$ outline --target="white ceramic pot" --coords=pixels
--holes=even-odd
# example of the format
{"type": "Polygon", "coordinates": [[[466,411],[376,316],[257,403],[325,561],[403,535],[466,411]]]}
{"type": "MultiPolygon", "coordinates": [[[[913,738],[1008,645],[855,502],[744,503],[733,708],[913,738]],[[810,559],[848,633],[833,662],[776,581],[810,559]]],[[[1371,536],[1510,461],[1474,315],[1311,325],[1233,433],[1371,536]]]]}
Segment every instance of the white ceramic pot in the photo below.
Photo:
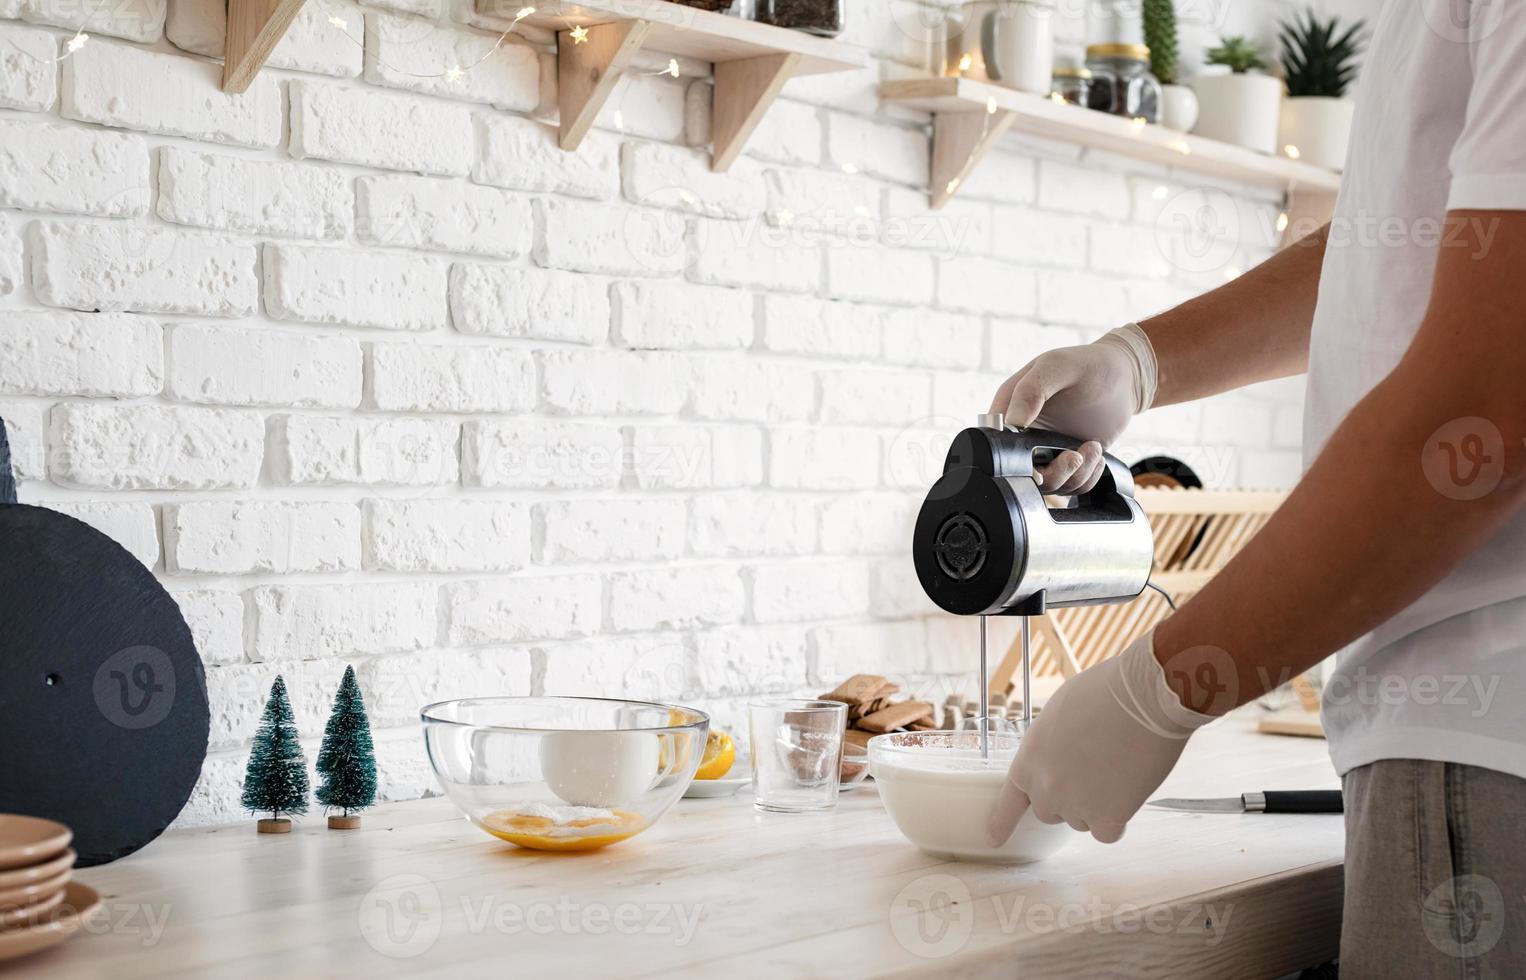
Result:
{"type": "Polygon", "coordinates": [[[1277,144],[1282,85],[1281,79],[1262,74],[1230,73],[1200,76],[1192,83],[1199,101],[1199,115],[1195,130],[1197,135],[1230,143],[1267,154],[1278,152],[1277,144]]]}
{"type": "Polygon", "coordinates": [[[1166,128],[1178,132],[1190,132],[1198,119],[1199,107],[1197,95],[1190,87],[1174,84],[1162,85],[1159,123],[1166,128]]]}
{"type": "Polygon", "coordinates": [[[1291,156],[1286,147],[1296,147],[1298,159],[1334,170],[1343,170],[1355,104],[1348,100],[1329,97],[1305,96],[1289,98],[1282,103],[1278,146],[1278,150],[1291,156]]]}

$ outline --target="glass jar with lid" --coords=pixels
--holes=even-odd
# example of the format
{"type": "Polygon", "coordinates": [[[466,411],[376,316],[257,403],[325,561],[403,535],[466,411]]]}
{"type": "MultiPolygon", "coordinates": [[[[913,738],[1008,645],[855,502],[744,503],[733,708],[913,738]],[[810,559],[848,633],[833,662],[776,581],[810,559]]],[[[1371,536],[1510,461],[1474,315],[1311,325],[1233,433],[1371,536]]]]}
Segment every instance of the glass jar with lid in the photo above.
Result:
{"type": "Polygon", "coordinates": [[[1069,104],[1088,107],[1089,93],[1092,82],[1092,72],[1085,67],[1072,65],[1063,65],[1055,68],[1052,77],[1051,95],[1069,104]]]}
{"type": "Polygon", "coordinates": [[[1089,45],[1086,50],[1086,67],[1092,74],[1087,103],[1090,108],[1130,118],[1142,118],[1151,124],[1158,121],[1161,98],[1160,82],[1149,72],[1149,48],[1143,44],[1105,43],[1089,45]]]}
{"type": "Polygon", "coordinates": [[[846,0],[753,0],[752,18],[759,22],[834,38],[844,30],[846,0]]]}

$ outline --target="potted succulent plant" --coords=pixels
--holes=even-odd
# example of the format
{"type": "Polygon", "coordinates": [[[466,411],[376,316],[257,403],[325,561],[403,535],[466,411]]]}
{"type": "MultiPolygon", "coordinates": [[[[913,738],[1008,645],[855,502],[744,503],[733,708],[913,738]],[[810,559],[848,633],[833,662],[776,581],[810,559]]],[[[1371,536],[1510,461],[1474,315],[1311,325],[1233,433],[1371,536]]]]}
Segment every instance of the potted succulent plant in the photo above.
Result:
{"type": "Polygon", "coordinates": [[[1143,0],[1142,11],[1144,40],[1149,49],[1151,71],[1162,85],[1159,121],[1165,128],[1181,132],[1191,131],[1198,115],[1198,101],[1193,89],[1179,83],[1178,40],[1174,0],[1143,0]]]}
{"type": "Polygon", "coordinates": [[[1241,35],[1223,39],[1220,46],[1207,51],[1207,64],[1228,69],[1212,75],[1206,72],[1195,80],[1194,87],[1199,99],[1200,109],[1196,130],[1198,134],[1265,153],[1276,152],[1282,84],[1276,77],[1259,73],[1267,67],[1258,46],[1241,35]]]}
{"type": "Polygon", "coordinates": [[[1281,32],[1281,59],[1289,98],[1282,105],[1279,138],[1279,145],[1285,154],[1336,170],[1343,169],[1355,103],[1342,97],[1356,74],[1355,60],[1361,49],[1359,34],[1365,23],[1359,20],[1343,30],[1338,16],[1322,23],[1310,9],[1299,19],[1283,24],[1281,32]]]}

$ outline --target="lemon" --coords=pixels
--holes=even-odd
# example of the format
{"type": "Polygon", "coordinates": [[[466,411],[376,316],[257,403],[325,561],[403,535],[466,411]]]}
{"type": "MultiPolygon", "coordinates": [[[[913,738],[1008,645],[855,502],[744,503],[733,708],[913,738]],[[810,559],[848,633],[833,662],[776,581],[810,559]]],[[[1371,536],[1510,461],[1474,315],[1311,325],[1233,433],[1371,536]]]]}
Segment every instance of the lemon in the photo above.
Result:
{"type": "Polygon", "coordinates": [[[695,779],[704,780],[718,779],[726,775],[733,765],[735,758],[735,747],[732,737],[724,731],[710,731],[708,735],[701,763],[695,774],[695,779]]]}

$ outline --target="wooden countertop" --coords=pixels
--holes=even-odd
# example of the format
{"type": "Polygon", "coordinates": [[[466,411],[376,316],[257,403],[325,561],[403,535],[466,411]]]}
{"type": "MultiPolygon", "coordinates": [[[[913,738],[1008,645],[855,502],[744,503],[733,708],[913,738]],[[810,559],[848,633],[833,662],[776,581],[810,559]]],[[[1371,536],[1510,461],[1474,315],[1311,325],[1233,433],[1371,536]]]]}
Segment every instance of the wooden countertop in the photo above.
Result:
{"type": "MultiPolygon", "coordinates": [[[[729,800],[682,800],[657,826],[630,842],[587,855],[549,855],[501,845],[465,822],[446,799],[378,806],[358,832],[330,832],[320,816],[308,816],[290,836],[257,836],[252,823],[174,832],[123,862],[78,873],[103,894],[105,910],[85,933],[46,953],[7,966],[16,973],[44,972],[51,978],[215,976],[286,977],[695,975],[792,977],[833,975],[1148,976],[1276,976],[1335,957],[1339,934],[1343,832],[1340,816],[1186,814],[1145,809],[1119,844],[1104,846],[1082,836],[1045,862],[1018,868],[940,862],[906,844],[885,814],[870,780],[826,814],[756,814],[746,790],[729,800]]],[[[1322,740],[1257,735],[1243,713],[1200,733],[1162,792],[1178,796],[1231,795],[1250,790],[1334,787],[1337,783],[1322,740]]]]}

